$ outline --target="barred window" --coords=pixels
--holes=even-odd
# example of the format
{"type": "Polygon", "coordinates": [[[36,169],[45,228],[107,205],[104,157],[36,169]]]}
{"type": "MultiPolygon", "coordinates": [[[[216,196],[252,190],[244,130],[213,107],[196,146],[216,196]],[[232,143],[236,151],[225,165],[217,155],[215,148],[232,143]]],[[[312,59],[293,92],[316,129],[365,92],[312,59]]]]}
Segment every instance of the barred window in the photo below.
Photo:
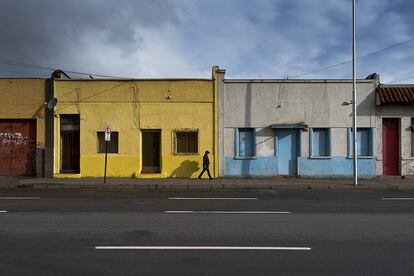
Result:
{"type": "Polygon", "coordinates": [[[175,148],[175,153],[178,154],[198,154],[198,132],[197,130],[193,130],[191,131],[176,131],[175,134],[175,141],[176,139],[175,148]]]}
{"type": "MultiPolygon", "coordinates": [[[[108,143],[108,153],[118,153],[118,132],[111,131],[111,139],[108,143]]],[[[105,153],[106,142],[105,139],[105,132],[97,132],[98,144],[98,153],[105,153]]]]}

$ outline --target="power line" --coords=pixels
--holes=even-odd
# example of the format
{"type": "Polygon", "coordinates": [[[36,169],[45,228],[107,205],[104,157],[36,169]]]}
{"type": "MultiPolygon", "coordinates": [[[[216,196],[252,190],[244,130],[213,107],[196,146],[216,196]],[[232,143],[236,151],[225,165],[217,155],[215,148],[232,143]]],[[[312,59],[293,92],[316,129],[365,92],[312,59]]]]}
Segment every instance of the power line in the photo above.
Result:
{"type": "MultiPolygon", "coordinates": [[[[0,64],[8,65],[12,66],[28,68],[39,70],[50,71],[48,72],[53,71],[57,70],[57,68],[48,67],[46,66],[38,65],[27,63],[0,58],[0,64]]],[[[68,73],[80,75],[91,76],[105,78],[124,79],[125,77],[114,76],[108,75],[97,74],[91,73],[87,73],[78,71],[68,70],[62,70],[68,73]]]]}
{"type": "MultiPolygon", "coordinates": [[[[374,56],[382,53],[389,50],[403,45],[414,41],[414,38],[411,38],[411,39],[392,45],[380,50],[370,53],[367,54],[356,58],[356,60],[359,60],[374,56]]],[[[297,75],[290,77],[291,78],[301,78],[305,76],[323,71],[327,70],[344,65],[352,62],[352,60],[348,60],[339,63],[311,71],[303,74],[297,75]]]]}
{"type": "Polygon", "coordinates": [[[414,70],[410,71],[404,74],[400,75],[396,77],[392,80],[386,83],[387,84],[389,84],[402,81],[405,80],[407,80],[413,78],[412,75],[414,72],[414,70]]]}
{"type": "Polygon", "coordinates": [[[403,78],[391,81],[386,83],[386,84],[390,84],[399,82],[408,80],[413,79],[414,79],[414,76],[410,76],[410,77],[403,78]]]}
{"type": "Polygon", "coordinates": [[[42,77],[38,74],[28,72],[20,71],[8,70],[0,69],[0,72],[8,73],[17,74],[22,74],[34,76],[39,78],[42,77]]]}

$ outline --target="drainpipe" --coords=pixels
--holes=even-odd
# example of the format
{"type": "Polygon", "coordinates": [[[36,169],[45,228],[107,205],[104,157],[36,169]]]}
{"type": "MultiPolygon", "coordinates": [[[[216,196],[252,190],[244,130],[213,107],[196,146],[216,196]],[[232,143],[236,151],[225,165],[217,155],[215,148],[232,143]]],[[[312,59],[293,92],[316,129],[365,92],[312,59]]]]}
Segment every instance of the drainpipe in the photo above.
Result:
{"type": "MultiPolygon", "coordinates": [[[[46,107],[45,138],[45,159],[44,172],[44,176],[50,178],[54,176],[54,109],[50,109],[46,107]]],[[[55,79],[51,78],[46,80],[46,93],[45,97],[47,102],[54,98],[54,80],[55,79]]]]}
{"type": "Polygon", "coordinates": [[[218,165],[219,161],[218,140],[218,89],[218,75],[219,67],[214,65],[212,74],[213,86],[213,144],[214,150],[213,148],[214,156],[214,177],[218,177],[218,165]]]}

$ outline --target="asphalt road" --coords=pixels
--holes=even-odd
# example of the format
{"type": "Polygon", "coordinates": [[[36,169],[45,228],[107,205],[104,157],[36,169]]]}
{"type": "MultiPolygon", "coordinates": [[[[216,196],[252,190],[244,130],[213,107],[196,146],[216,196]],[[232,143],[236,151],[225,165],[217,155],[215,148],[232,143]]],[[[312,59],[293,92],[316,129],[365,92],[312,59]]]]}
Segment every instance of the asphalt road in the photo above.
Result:
{"type": "Polygon", "coordinates": [[[128,190],[3,190],[0,194],[0,275],[414,275],[414,191],[318,191],[280,190],[162,191],[128,190]]]}

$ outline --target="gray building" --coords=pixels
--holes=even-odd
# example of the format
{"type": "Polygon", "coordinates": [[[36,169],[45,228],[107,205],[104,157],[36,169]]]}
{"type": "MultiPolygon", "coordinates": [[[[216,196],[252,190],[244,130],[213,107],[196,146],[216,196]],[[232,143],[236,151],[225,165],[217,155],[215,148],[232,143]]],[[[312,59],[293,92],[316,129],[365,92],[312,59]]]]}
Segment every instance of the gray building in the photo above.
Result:
{"type": "MultiPolygon", "coordinates": [[[[270,177],[280,175],[297,175],[311,177],[352,177],[352,147],[350,139],[352,135],[352,80],[287,80],[265,79],[225,79],[225,70],[220,70],[218,82],[219,102],[219,175],[225,177],[270,177]]],[[[380,82],[377,73],[357,81],[358,154],[359,158],[358,172],[361,177],[370,178],[377,176],[379,163],[374,156],[378,153],[378,125],[376,98],[376,88],[380,82]]]]}

